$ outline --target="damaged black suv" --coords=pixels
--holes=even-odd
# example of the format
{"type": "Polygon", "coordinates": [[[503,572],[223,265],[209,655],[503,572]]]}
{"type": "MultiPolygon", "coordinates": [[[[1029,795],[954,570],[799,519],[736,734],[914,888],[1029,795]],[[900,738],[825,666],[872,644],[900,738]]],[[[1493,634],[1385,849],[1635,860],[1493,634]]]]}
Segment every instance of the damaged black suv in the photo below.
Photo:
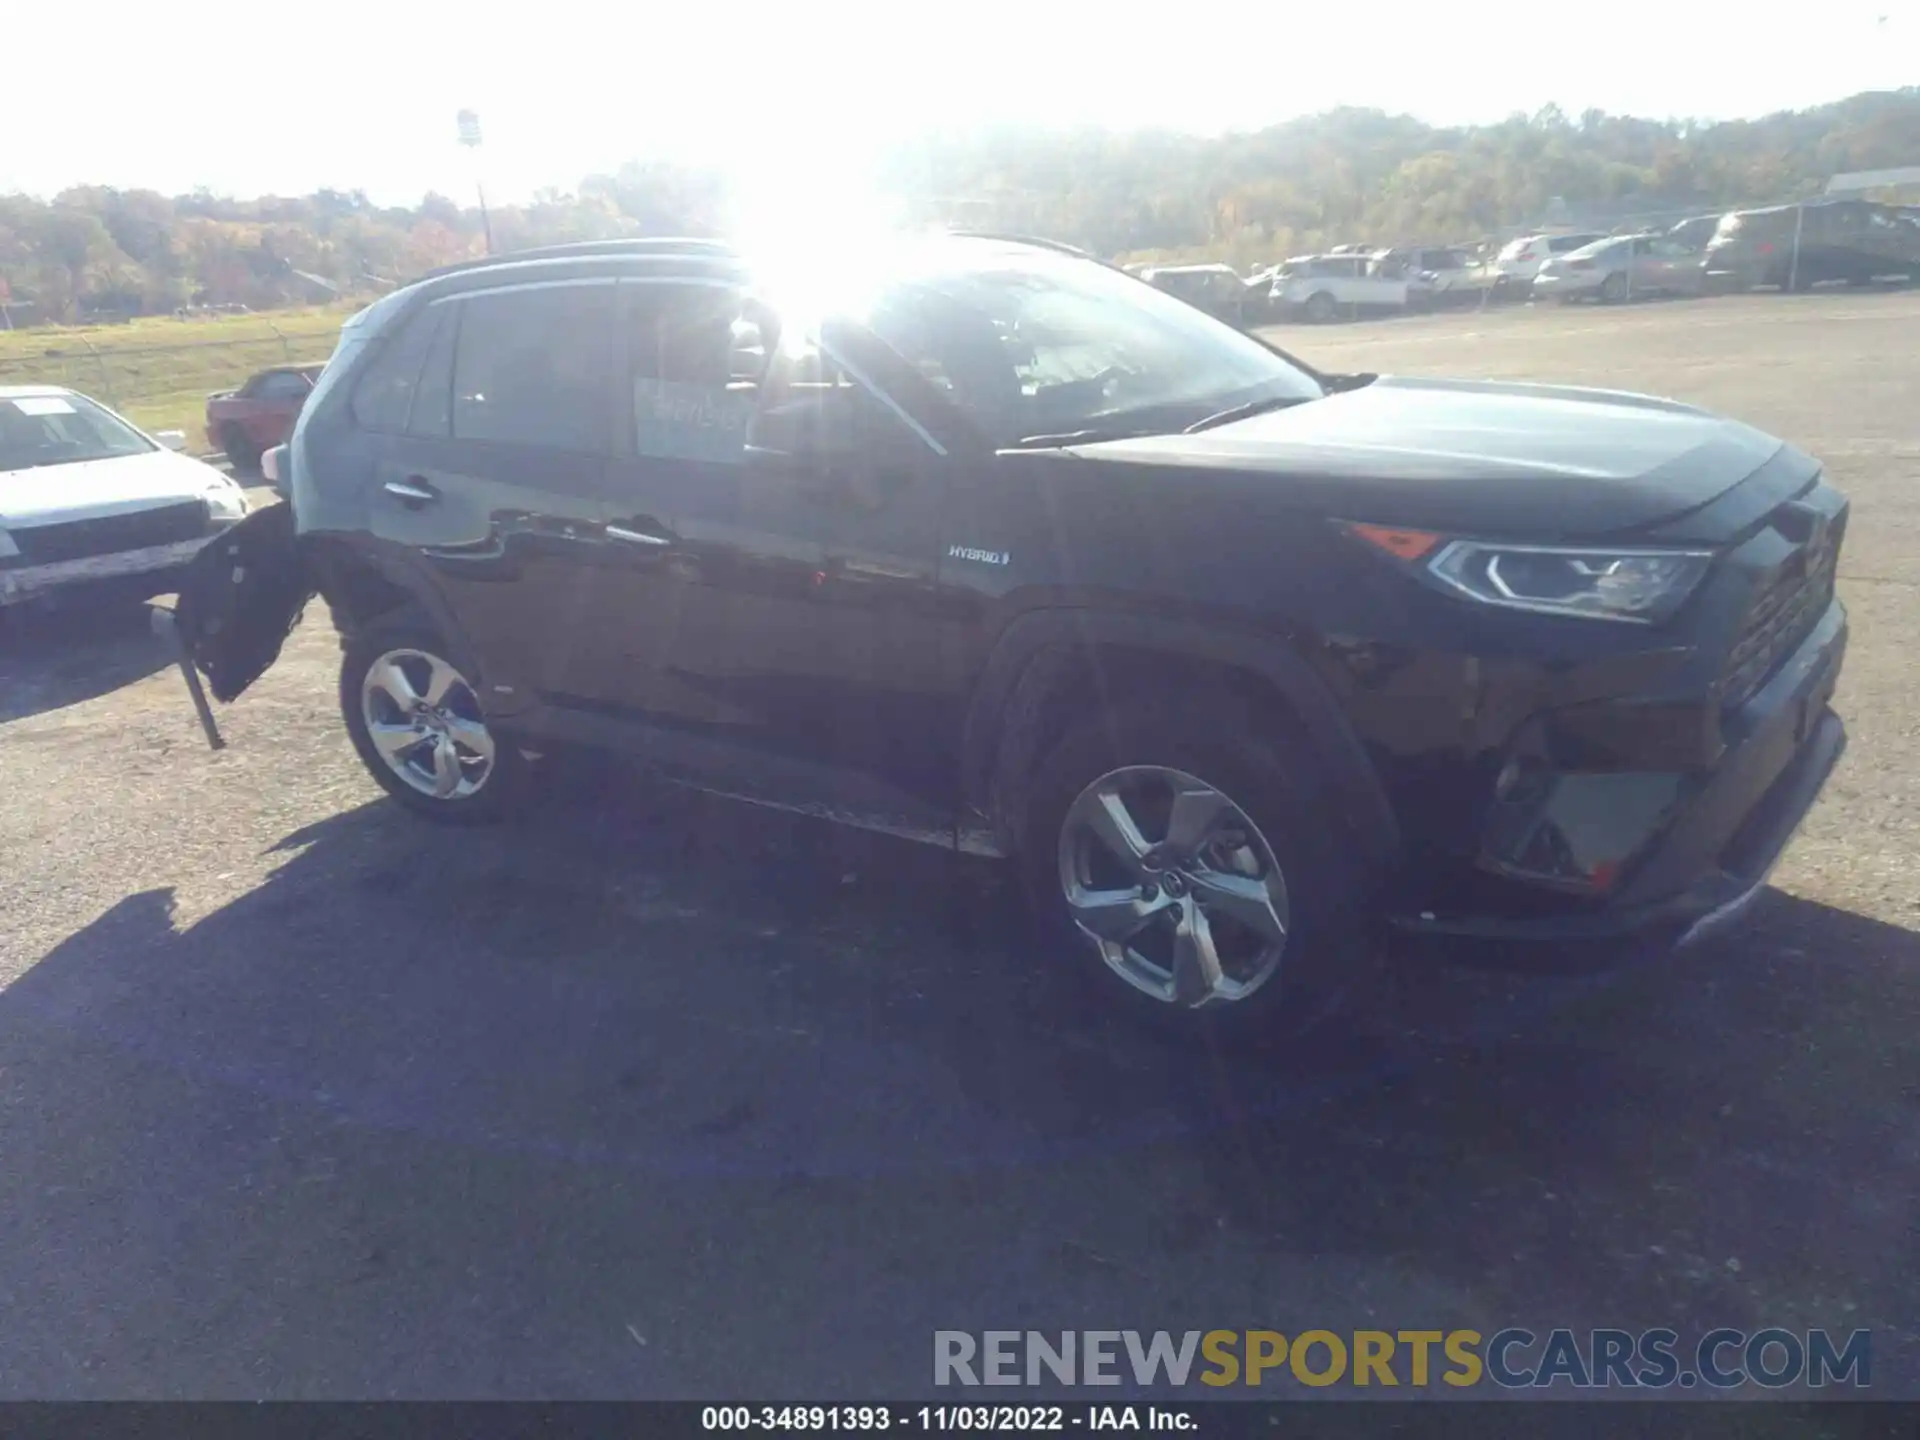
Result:
{"type": "Polygon", "coordinates": [[[228,699],[264,668],[306,596],[323,595],[344,640],[341,706],[351,739],[377,782],[415,812],[453,822],[497,818],[525,794],[540,754],[567,743],[635,756],[691,785],[1014,860],[1068,957],[1097,985],[1146,1012],[1283,1030],[1320,1011],[1373,951],[1362,931],[1524,945],[1689,939],[1723,922],[1755,893],[1844,748],[1829,702],[1847,637],[1834,575],[1848,507],[1812,458],[1750,427],[1663,399],[1561,387],[1324,374],[1107,265],[1055,245],[984,236],[940,236],[813,264],[763,265],[714,242],[621,241],[505,256],[427,277],[351,320],[276,467],[291,496],[207,552],[181,597],[188,651],[228,699]]]}

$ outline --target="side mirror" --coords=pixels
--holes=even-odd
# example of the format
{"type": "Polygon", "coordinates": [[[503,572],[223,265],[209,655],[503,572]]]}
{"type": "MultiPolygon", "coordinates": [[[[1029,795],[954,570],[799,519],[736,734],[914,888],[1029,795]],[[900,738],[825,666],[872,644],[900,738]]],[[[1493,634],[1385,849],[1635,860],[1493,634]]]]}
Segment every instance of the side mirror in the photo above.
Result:
{"type": "Polygon", "coordinates": [[[187,437],[184,431],[176,429],[157,431],[153,437],[163,448],[175,452],[183,452],[187,444],[187,437]]]}
{"type": "Polygon", "coordinates": [[[262,454],[260,467],[262,476],[268,483],[277,489],[281,489],[290,477],[288,462],[290,451],[288,445],[282,444],[268,449],[262,454]]]}

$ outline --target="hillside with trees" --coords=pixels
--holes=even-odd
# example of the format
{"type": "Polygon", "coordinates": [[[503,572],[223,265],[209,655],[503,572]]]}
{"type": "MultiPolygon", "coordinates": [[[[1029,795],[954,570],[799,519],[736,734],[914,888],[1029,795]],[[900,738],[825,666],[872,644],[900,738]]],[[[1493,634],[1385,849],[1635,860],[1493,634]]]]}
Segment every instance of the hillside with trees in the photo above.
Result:
{"type": "MultiPolygon", "coordinates": [[[[1581,220],[1706,211],[1815,195],[1834,172],[1920,165],[1920,86],[1747,121],[1704,123],[1546,110],[1485,126],[1442,128],[1377,110],[1343,109],[1248,133],[1209,137],[1158,132],[1000,130],[923,138],[896,149],[879,179],[909,220],[974,223],[1052,236],[1107,254],[1203,255],[1249,262],[1344,240],[1447,242],[1494,234],[1559,213],[1581,220]]],[[[0,195],[0,294],[15,321],[161,313],[192,305],[268,307],[377,291],[484,248],[479,209],[431,193],[416,206],[378,206],[360,191],[249,199],[77,186],[50,198],[0,195]]],[[[659,162],[634,165],[491,212],[496,249],[642,233],[723,234],[730,199],[722,175],[659,162]]]]}

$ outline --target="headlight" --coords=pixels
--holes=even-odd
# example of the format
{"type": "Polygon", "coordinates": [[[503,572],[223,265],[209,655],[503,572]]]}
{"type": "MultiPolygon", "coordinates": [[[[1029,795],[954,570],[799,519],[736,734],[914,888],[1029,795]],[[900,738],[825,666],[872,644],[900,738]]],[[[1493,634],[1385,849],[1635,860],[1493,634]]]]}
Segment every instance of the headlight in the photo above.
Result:
{"type": "Polygon", "coordinates": [[[1703,578],[1712,561],[1712,552],[1646,549],[1537,547],[1457,540],[1446,544],[1427,564],[1428,573],[1454,591],[1482,603],[1526,611],[1654,624],[1675,612],[1703,578]]]}
{"type": "Polygon", "coordinates": [[[221,519],[241,519],[247,514],[247,504],[243,491],[236,486],[223,483],[209,488],[206,494],[210,515],[221,519]]]}

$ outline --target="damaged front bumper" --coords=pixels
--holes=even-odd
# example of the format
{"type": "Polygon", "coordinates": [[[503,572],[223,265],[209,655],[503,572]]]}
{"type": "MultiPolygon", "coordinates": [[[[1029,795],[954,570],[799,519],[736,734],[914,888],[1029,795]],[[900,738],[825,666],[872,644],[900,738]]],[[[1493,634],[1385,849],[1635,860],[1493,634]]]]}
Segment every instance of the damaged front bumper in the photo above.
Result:
{"type": "Polygon", "coordinates": [[[211,537],[206,536],[127,551],[13,568],[0,568],[0,605],[9,604],[64,587],[145,574],[160,573],[184,567],[207,545],[219,539],[218,533],[211,537]]]}
{"type": "Polygon", "coordinates": [[[275,503],[256,511],[192,554],[179,577],[177,606],[153,606],[154,629],[171,643],[210,746],[218,750],[223,745],[207,699],[207,690],[224,703],[235,699],[276,661],[283,645],[316,589],[299,543],[290,505],[275,503]]]}

